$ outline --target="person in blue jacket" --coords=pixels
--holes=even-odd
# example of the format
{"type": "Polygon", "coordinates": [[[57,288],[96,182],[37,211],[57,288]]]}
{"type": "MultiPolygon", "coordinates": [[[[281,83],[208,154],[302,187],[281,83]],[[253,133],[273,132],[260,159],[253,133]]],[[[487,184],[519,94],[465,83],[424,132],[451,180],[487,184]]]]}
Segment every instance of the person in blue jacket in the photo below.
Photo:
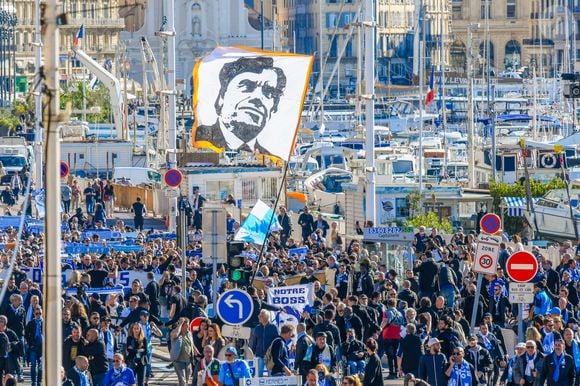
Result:
{"type": "Polygon", "coordinates": [[[435,338],[431,338],[428,342],[429,351],[422,355],[419,362],[419,368],[417,377],[422,380],[433,386],[444,386],[447,384],[445,375],[444,373],[447,368],[447,359],[444,354],[441,353],[441,345],[439,340],[435,338]]]}

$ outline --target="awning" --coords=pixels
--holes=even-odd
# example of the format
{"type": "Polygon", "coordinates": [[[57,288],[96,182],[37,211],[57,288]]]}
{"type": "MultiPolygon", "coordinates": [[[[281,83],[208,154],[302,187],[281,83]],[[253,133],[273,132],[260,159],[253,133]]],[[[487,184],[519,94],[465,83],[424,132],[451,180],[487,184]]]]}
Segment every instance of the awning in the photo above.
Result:
{"type": "Polygon", "coordinates": [[[503,197],[503,207],[507,208],[507,216],[523,216],[523,209],[525,209],[527,205],[527,199],[523,197],[503,197]]]}

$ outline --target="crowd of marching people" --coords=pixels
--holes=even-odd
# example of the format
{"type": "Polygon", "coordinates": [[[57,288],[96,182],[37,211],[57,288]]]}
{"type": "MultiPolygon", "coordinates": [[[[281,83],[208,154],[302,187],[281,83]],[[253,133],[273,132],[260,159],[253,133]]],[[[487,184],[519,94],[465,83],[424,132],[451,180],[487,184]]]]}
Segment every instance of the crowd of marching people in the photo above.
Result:
{"type": "MultiPolygon", "coordinates": [[[[483,277],[480,295],[476,294],[476,276],[471,269],[476,246],[476,233],[459,229],[452,235],[440,235],[437,229],[419,228],[414,235],[413,255],[399,249],[400,258],[410,259],[409,267],[401,272],[389,267],[375,254],[376,246],[361,239],[340,234],[337,224],[303,210],[296,221],[301,229],[294,229],[288,212],[281,206],[277,216],[281,229],[270,234],[262,254],[260,245],[246,244],[238,252],[241,257],[240,276],[233,281],[231,266],[220,264],[216,273],[201,260],[201,240],[192,236],[184,254],[171,234],[140,230],[143,224],[110,223],[106,225],[75,208],[74,216],[63,215],[63,243],[70,247],[61,264],[65,277],[62,301],[62,384],[69,386],[144,386],[156,375],[152,365],[154,351],[166,359],[175,372],[179,385],[237,386],[241,379],[256,376],[299,376],[301,384],[312,386],[355,385],[376,386],[385,384],[384,378],[413,384],[461,386],[476,385],[537,386],[580,385],[579,297],[578,293],[580,248],[568,241],[557,247],[558,261],[549,258],[537,247],[530,248],[541,267],[534,281],[534,303],[524,306],[524,340],[514,342],[518,327],[518,305],[509,303],[506,262],[511,253],[524,249],[529,236],[516,235],[501,243],[497,273],[483,277]],[[213,283],[220,294],[235,287],[244,288],[253,300],[253,313],[244,326],[251,330],[249,339],[232,339],[222,336],[223,323],[213,310],[213,283]],[[311,286],[313,302],[296,314],[292,309],[268,302],[268,290],[289,285],[289,281],[311,286]],[[120,280],[127,271],[131,280],[120,280]]],[[[35,270],[43,268],[43,234],[25,231],[16,254],[13,274],[4,284],[5,294],[0,305],[0,372],[3,386],[23,382],[24,369],[28,369],[32,386],[42,384],[43,326],[43,292],[35,270]]],[[[17,231],[10,227],[0,232],[2,266],[9,266],[17,231]]],[[[191,230],[199,224],[192,210],[191,230]]]]}

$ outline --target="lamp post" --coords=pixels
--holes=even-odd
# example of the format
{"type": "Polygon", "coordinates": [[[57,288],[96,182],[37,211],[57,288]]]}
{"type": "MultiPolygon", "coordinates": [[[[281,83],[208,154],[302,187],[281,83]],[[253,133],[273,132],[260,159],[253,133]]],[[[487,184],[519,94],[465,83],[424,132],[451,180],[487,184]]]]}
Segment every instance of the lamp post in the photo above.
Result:
{"type": "Polygon", "coordinates": [[[14,31],[18,21],[15,11],[13,0],[9,2],[0,1],[0,56],[1,60],[0,67],[0,72],[1,86],[0,97],[2,106],[8,105],[8,102],[14,99],[15,95],[14,80],[14,64],[15,52],[14,31]]]}

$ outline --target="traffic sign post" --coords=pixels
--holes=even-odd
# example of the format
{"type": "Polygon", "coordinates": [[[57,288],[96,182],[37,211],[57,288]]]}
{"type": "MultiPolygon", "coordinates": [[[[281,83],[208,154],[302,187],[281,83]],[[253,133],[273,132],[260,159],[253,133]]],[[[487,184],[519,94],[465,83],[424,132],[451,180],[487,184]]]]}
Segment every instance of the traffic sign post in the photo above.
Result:
{"type": "MultiPolygon", "coordinates": [[[[202,246],[203,255],[202,259],[205,264],[212,264],[213,270],[213,277],[215,277],[217,270],[217,263],[222,264],[227,263],[227,251],[226,228],[226,212],[224,208],[220,207],[211,207],[212,204],[206,204],[203,209],[202,226],[203,233],[202,246]]],[[[212,280],[212,297],[213,304],[216,304],[217,296],[217,280],[212,280]]]]}
{"type": "Polygon", "coordinates": [[[245,291],[234,289],[236,290],[230,290],[222,294],[217,301],[216,308],[217,314],[224,323],[234,326],[241,325],[248,321],[253,314],[254,306],[251,296],[245,291]]]}
{"type": "Polygon", "coordinates": [[[501,237],[494,235],[502,228],[501,220],[498,216],[492,213],[488,213],[481,218],[480,225],[482,233],[478,237],[477,246],[473,270],[477,275],[477,283],[475,296],[470,324],[470,333],[474,333],[477,311],[479,304],[479,300],[482,286],[483,274],[492,274],[496,273],[499,255],[499,245],[501,241],[501,237]]]}
{"type": "Polygon", "coordinates": [[[183,176],[181,172],[177,169],[171,169],[166,172],[164,176],[164,180],[167,185],[171,187],[176,187],[180,185],[183,179],[183,176]]]}
{"type": "MultiPolygon", "coordinates": [[[[506,272],[513,281],[517,283],[528,283],[536,276],[539,266],[535,256],[529,252],[525,251],[520,251],[513,254],[507,259],[506,266],[506,272]]],[[[524,333],[523,316],[523,305],[519,305],[518,332],[518,337],[519,341],[523,340],[524,333]]],[[[533,302],[533,284],[532,287],[532,301],[529,303],[533,302]]],[[[510,293],[511,291],[511,285],[510,287],[510,293]]]]}
{"type": "Polygon", "coordinates": [[[501,230],[501,220],[499,216],[493,213],[487,213],[481,218],[480,222],[480,226],[481,232],[488,234],[495,234],[501,230]]]}
{"type": "Polygon", "coordinates": [[[530,304],[534,302],[534,293],[533,291],[534,287],[533,283],[521,283],[513,282],[509,284],[509,302],[512,304],[530,304]]]}
{"type": "Polygon", "coordinates": [[[536,275],[539,267],[535,256],[529,252],[525,251],[520,251],[513,254],[507,259],[506,266],[506,272],[511,279],[516,282],[523,283],[531,281],[536,275]]]}
{"type": "Polygon", "coordinates": [[[501,239],[497,236],[481,234],[478,239],[474,263],[473,272],[485,274],[494,274],[497,268],[499,253],[499,246],[501,239]]]}
{"type": "Polygon", "coordinates": [[[63,161],[60,164],[60,177],[63,178],[67,177],[67,176],[69,173],[69,167],[67,163],[63,161]]]}
{"type": "Polygon", "coordinates": [[[252,330],[248,327],[244,327],[239,325],[235,326],[227,325],[227,324],[222,327],[222,336],[237,339],[250,339],[251,331],[252,330]]]}

